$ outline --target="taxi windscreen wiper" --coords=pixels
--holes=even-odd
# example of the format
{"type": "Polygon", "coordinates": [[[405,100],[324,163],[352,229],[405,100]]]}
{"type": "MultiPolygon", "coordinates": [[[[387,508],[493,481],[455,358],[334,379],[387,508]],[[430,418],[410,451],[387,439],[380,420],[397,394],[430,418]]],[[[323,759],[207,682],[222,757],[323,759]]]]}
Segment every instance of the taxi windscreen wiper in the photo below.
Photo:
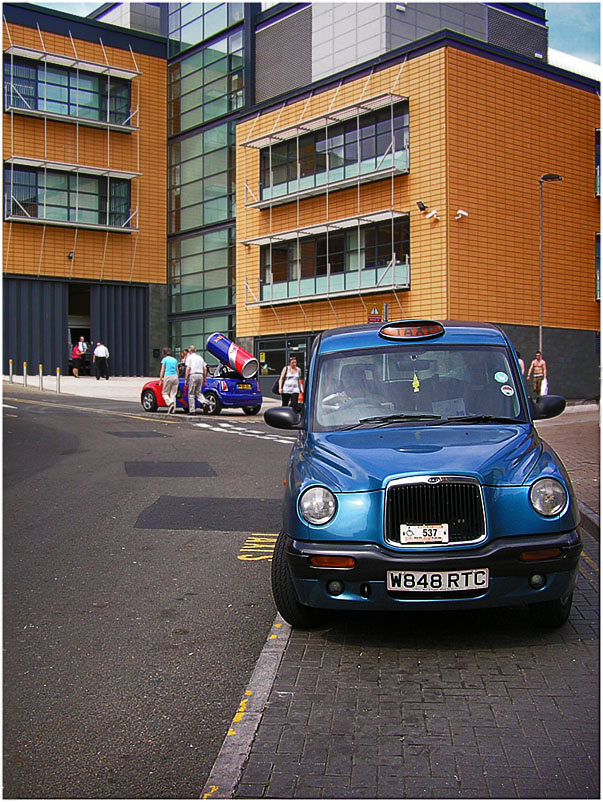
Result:
{"type": "Polygon", "coordinates": [[[476,415],[454,416],[450,416],[443,420],[442,419],[442,424],[449,423],[516,423],[514,424],[523,423],[515,418],[491,415],[483,415],[474,414],[476,415]]]}
{"type": "Polygon", "coordinates": [[[356,423],[349,426],[343,427],[343,430],[349,430],[365,424],[377,424],[377,426],[384,426],[392,423],[425,420],[441,420],[441,416],[436,414],[424,413],[399,413],[382,416],[378,416],[363,418],[356,423]]]}

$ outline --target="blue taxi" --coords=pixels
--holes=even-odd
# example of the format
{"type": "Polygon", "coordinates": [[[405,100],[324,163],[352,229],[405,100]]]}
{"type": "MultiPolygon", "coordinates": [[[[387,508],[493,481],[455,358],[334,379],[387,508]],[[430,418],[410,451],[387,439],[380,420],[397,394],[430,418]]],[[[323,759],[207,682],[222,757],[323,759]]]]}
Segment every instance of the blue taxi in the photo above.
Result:
{"type": "Polygon", "coordinates": [[[528,605],[535,621],[545,626],[562,626],[570,612],[582,545],[577,504],[569,477],[559,456],[537,433],[533,420],[555,417],[565,410],[565,400],[558,396],[541,396],[534,404],[527,394],[514,350],[504,331],[492,324],[467,322],[408,320],[335,329],[320,334],[313,347],[306,385],[306,402],[300,413],[286,406],[265,411],[265,421],[273,427],[299,431],[290,457],[283,509],[283,525],[274,550],[271,587],[279,612],[292,626],[307,627],[320,623],[329,610],[436,610],[528,605]]]}

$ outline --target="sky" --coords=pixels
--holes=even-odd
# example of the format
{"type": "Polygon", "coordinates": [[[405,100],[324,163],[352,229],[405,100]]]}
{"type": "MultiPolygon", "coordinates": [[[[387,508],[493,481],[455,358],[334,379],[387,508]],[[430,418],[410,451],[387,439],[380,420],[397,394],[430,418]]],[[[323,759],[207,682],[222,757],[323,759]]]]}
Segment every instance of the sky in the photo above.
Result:
{"type": "MultiPolygon", "coordinates": [[[[549,28],[549,47],[562,51],[578,58],[600,64],[600,44],[601,40],[600,19],[600,4],[598,0],[591,2],[548,2],[542,3],[545,9],[549,28]]],[[[85,16],[100,6],[101,2],[42,2],[34,0],[35,4],[77,15],[85,16]]]]}

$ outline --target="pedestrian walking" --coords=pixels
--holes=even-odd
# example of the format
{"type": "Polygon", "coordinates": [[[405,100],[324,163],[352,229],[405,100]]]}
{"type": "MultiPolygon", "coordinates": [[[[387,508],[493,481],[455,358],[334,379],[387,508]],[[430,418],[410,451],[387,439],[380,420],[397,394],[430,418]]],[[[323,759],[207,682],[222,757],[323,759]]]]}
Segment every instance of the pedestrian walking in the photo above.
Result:
{"type": "Polygon", "coordinates": [[[109,381],[108,361],[109,357],[109,351],[102,341],[99,341],[93,353],[93,362],[95,366],[96,379],[98,380],[102,377],[109,381]]]}
{"type": "Polygon", "coordinates": [[[82,356],[77,344],[75,344],[72,349],[72,371],[74,377],[79,378],[79,371],[81,366],[82,356]]]}
{"type": "Polygon", "coordinates": [[[163,358],[161,362],[160,380],[162,381],[162,394],[168,405],[168,414],[175,414],[177,393],[179,384],[178,369],[178,361],[172,355],[172,351],[168,346],[163,349],[163,358]]]}
{"type": "Polygon", "coordinates": [[[297,365],[296,357],[291,357],[288,365],[283,368],[280,375],[279,384],[279,392],[282,398],[282,406],[290,406],[296,411],[300,411],[299,395],[303,392],[303,387],[301,370],[297,365]]]}
{"type": "Polygon", "coordinates": [[[196,351],[196,346],[193,345],[188,348],[188,355],[186,358],[186,378],[188,389],[188,396],[189,414],[193,416],[196,412],[196,400],[205,408],[207,401],[202,391],[202,389],[207,373],[207,366],[205,361],[196,351]]]}
{"type": "Polygon", "coordinates": [[[548,385],[546,361],[542,357],[541,351],[537,351],[528,371],[527,377],[528,381],[532,375],[534,399],[537,400],[543,394],[543,384],[546,380],[548,385]]]}

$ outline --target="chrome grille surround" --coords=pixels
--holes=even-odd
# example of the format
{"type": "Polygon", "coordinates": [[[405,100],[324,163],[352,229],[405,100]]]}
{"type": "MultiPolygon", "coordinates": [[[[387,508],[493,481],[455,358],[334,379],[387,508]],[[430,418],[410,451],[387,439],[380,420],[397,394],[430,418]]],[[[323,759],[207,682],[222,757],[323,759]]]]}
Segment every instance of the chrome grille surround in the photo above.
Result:
{"type": "Polygon", "coordinates": [[[399,548],[443,548],[456,545],[482,542],[487,537],[485,508],[482,487],[475,477],[451,475],[425,475],[393,480],[386,485],[385,492],[384,515],[384,539],[387,544],[399,548]],[[443,524],[449,525],[449,544],[405,544],[400,542],[400,524],[420,525],[443,524]]]}

